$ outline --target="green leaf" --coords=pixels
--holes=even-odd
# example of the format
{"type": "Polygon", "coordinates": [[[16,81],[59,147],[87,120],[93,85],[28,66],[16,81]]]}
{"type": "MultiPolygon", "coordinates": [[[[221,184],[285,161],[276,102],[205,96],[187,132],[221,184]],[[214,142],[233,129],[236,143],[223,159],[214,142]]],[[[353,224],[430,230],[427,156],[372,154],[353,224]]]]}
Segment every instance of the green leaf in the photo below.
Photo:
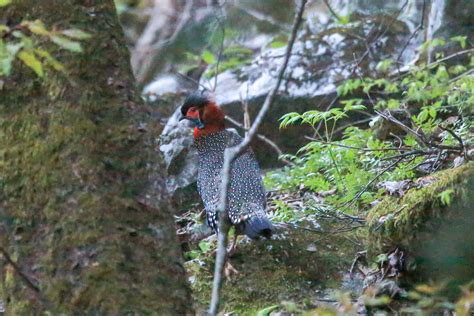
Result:
{"type": "Polygon", "coordinates": [[[42,63],[39,61],[33,53],[28,51],[23,50],[18,53],[18,57],[23,63],[34,71],[39,77],[43,77],[44,75],[42,63]]]}
{"type": "Polygon", "coordinates": [[[4,41],[0,39],[0,75],[8,75],[11,73],[12,63],[18,51],[23,47],[23,43],[11,43],[5,44],[5,42],[4,41]]]}
{"type": "Polygon", "coordinates": [[[340,15],[338,20],[340,24],[345,25],[349,23],[350,21],[350,15],[340,15]]]}
{"type": "Polygon", "coordinates": [[[467,36],[456,36],[451,38],[452,41],[457,42],[459,43],[462,49],[465,49],[466,45],[467,36]]]}
{"type": "Polygon", "coordinates": [[[467,68],[465,66],[461,65],[457,65],[453,66],[449,68],[449,72],[452,74],[457,75],[467,70],[467,68]]]}
{"type": "Polygon", "coordinates": [[[50,55],[50,53],[42,49],[35,49],[35,54],[45,59],[47,63],[55,69],[55,70],[60,71],[64,70],[64,66],[58,61],[50,55]]]}
{"type": "Polygon", "coordinates": [[[0,33],[5,32],[9,32],[10,30],[11,29],[7,26],[3,24],[0,24],[0,33]]]}
{"type": "Polygon", "coordinates": [[[50,37],[53,42],[59,46],[67,50],[74,52],[82,52],[82,48],[80,44],[80,43],[73,41],[61,36],[55,35],[53,35],[50,37]]]}
{"type": "Polygon", "coordinates": [[[205,50],[202,54],[202,56],[201,56],[203,61],[210,65],[215,63],[215,57],[209,50],[205,50]]]}
{"type": "Polygon", "coordinates": [[[398,99],[389,99],[388,103],[387,104],[387,108],[390,109],[399,109],[400,107],[400,103],[398,99]]]}
{"type": "Polygon", "coordinates": [[[266,316],[270,315],[270,313],[277,309],[280,306],[278,305],[274,305],[267,307],[257,312],[257,316],[266,316]]]}
{"type": "Polygon", "coordinates": [[[195,250],[190,251],[186,252],[185,251],[185,256],[186,258],[191,260],[194,259],[198,258],[200,254],[199,251],[195,250]]]}
{"type": "Polygon", "coordinates": [[[11,0],[0,0],[0,7],[2,7],[6,6],[11,3],[11,0]]]}
{"type": "Polygon", "coordinates": [[[61,32],[62,34],[66,36],[74,39],[83,40],[88,39],[92,37],[92,35],[79,29],[69,29],[61,32]]]}
{"type": "Polygon", "coordinates": [[[199,246],[200,250],[204,253],[208,252],[211,248],[211,243],[206,241],[201,241],[199,244],[199,246]]]}
{"type": "Polygon", "coordinates": [[[31,32],[35,34],[44,36],[48,36],[50,33],[46,28],[43,22],[39,20],[35,20],[34,22],[29,22],[29,21],[21,23],[23,24],[21,25],[28,27],[28,28],[31,32]]]}
{"type": "Polygon", "coordinates": [[[434,119],[435,117],[436,119],[437,112],[435,108],[431,107],[428,110],[429,116],[434,119]]]}
{"type": "Polygon", "coordinates": [[[379,62],[376,67],[376,70],[383,73],[389,70],[393,62],[391,59],[386,59],[384,60],[379,62]]]}
{"type": "Polygon", "coordinates": [[[378,263],[383,263],[388,261],[388,256],[385,254],[380,254],[376,257],[375,261],[378,263]]]}
{"type": "Polygon", "coordinates": [[[270,47],[273,48],[279,48],[283,47],[287,45],[287,43],[280,41],[273,41],[272,43],[271,41],[270,47]]]}
{"type": "Polygon", "coordinates": [[[439,194],[438,197],[439,197],[442,204],[446,206],[449,206],[451,203],[452,199],[452,195],[454,192],[454,190],[452,189],[447,189],[439,194]]]}
{"type": "Polygon", "coordinates": [[[282,116],[280,119],[281,122],[279,128],[284,128],[291,124],[295,124],[294,123],[302,118],[300,114],[296,112],[291,112],[282,116]]]}

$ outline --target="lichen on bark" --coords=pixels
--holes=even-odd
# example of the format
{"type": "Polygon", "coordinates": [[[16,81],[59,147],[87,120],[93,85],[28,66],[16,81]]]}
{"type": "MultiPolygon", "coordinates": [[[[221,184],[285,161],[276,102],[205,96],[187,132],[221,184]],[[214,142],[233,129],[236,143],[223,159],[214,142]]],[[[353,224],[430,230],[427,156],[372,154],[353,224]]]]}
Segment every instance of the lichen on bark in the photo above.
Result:
{"type": "Polygon", "coordinates": [[[14,25],[22,21],[39,19],[51,28],[79,28],[92,34],[92,38],[84,43],[84,53],[75,54],[48,46],[65,66],[67,75],[49,70],[43,79],[37,79],[31,70],[16,62],[12,76],[1,79],[5,82],[0,95],[0,180],[1,244],[38,287],[40,296],[25,285],[11,266],[4,263],[2,267],[2,295],[9,314],[37,314],[47,310],[62,313],[94,313],[185,314],[191,311],[190,297],[173,224],[173,212],[164,189],[164,177],[161,159],[155,152],[155,140],[162,128],[151,117],[137,94],[129,62],[129,56],[112,0],[105,1],[53,0],[44,1],[18,0],[2,10],[0,19],[14,25]]]}

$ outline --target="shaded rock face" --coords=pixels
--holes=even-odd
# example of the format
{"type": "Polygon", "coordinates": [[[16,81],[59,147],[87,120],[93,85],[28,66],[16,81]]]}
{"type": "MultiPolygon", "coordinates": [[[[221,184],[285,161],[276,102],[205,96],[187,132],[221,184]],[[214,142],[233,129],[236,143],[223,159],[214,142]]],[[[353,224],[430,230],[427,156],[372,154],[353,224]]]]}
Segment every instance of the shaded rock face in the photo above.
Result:
{"type": "Polygon", "coordinates": [[[172,192],[179,188],[183,188],[196,181],[197,173],[197,151],[191,146],[193,142],[192,129],[184,122],[180,122],[179,118],[181,114],[178,107],[178,109],[169,119],[162,133],[160,141],[160,150],[164,155],[165,162],[168,169],[168,173],[167,186],[169,191],[172,192]]]}

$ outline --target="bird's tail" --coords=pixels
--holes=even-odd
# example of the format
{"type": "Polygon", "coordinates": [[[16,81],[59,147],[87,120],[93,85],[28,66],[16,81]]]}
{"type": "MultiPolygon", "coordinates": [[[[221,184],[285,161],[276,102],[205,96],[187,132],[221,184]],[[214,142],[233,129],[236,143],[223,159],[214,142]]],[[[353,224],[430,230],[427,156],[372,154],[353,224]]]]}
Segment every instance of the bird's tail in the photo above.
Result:
{"type": "Polygon", "coordinates": [[[273,226],[269,219],[264,216],[252,216],[244,222],[244,232],[248,237],[252,239],[256,239],[263,236],[263,237],[270,238],[274,230],[273,226]]]}

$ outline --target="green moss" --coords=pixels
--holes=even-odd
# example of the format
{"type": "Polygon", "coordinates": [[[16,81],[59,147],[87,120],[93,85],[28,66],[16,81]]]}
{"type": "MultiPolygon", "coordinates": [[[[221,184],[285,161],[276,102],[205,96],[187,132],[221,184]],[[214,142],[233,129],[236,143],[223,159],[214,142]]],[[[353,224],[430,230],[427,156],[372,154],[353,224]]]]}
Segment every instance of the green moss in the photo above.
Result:
{"type": "Polygon", "coordinates": [[[0,96],[0,209],[3,217],[0,226],[1,245],[11,253],[27,275],[31,275],[49,305],[40,301],[37,295],[4,266],[0,274],[3,283],[2,300],[7,303],[7,314],[40,314],[44,312],[71,314],[183,314],[190,311],[190,296],[186,285],[173,224],[172,211],[161,186],[150,190],[150,182],[163,183],[164,179],[161,157],[156,155],[154,143],[162,127],[153,120],[141,103],[130,67],[128,52],[112,1],[98,1],[54,0],[42,1],[40,6],[33,0],[18,0],[1,10],[0,18],[15,23],[25,19],[41,19],[46,25],[60,29],[79,28],[92,34],[92,38],[84,44],[84,54],[76,54],[50,47],[52,54],[65,65],[67,75],[49,70],[43,81],[35,78],[29,69],[17,63],[11,76],[4,78],[4,86],[0,96]],[[146,133],[137,129],[139,123],[148,124],[146,133]],[[149,192],[151,199],[143,198],[149,192]]]}
{"type": "Polygon", "coordinates": [[[426,177],[427,181],[434,182],[419,189],[412,188],[401,198],[387,197],[371,210],[368,215],[369,234],[368,245],[373,252],[382,251],[398,246],[411,250],[422,235],[435,233],[439,223],[450,218],[452,212],[465,207],[472,208],[471,202],[474,193],[472,183],[474,179],[474,163],[472,162],[457,168],[441,171],[426,177]],[[439,195],[446,190],[450,190],[453,204],[444,206],[439,195]]]}
{"type": "MultiPolygon", "coordinates": [[[[265,240],[243,244],[239,244],[237,252],[231,259],[231,264],[240,272],[224,282],[221,311],[233,312],[237,315],[254,315],[263,308],[286,301],[292,301],[304,304],[310,298],[315,296],[315,291],[334,286],[338,287],[342,276],[340,272],[348,270],[356,250],[352,243],[348,242],[345,235],[320,235],[301,229],[292,228],[285,231],[285,238],[281,239],[265,240]]],[[[209,256],[200,261],[190,261],[185,264],[192,281],[193,294],[198,305],[198,310],[204,311],[208,307],[211,292],[214,256],[209,256]]]]}

